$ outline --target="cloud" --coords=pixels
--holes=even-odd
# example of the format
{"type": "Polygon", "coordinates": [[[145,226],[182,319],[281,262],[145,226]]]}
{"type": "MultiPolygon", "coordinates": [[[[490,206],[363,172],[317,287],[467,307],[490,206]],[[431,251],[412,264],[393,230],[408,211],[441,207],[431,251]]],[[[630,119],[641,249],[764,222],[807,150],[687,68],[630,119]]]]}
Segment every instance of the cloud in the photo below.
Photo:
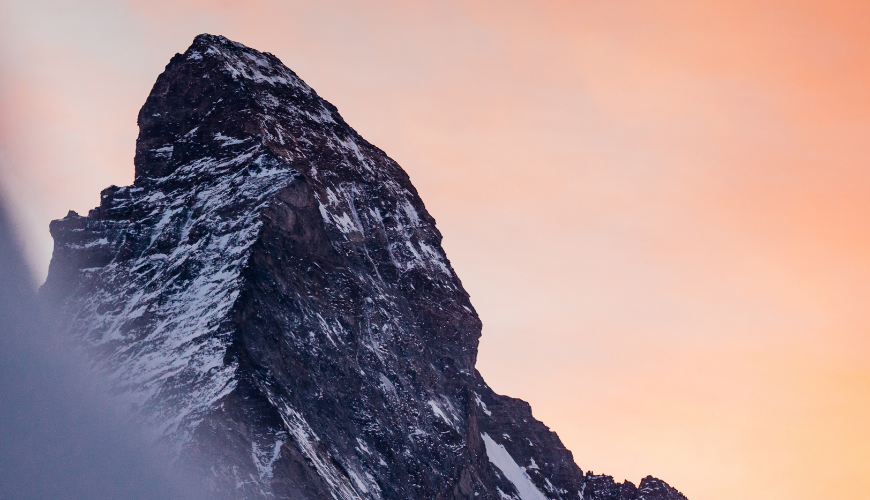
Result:
{"type": "Polygon", "coordinates": [[[14,500],[165,500],[205,498],[196,482],[173,471],[159,449],[151,445],[143,432],[117,408],[103,391],[101,381],[92,374],[71,344],[49,332],[37,303],[31,277],[14,238],[9,220],[0,202],[0,498],[14,500]]]}

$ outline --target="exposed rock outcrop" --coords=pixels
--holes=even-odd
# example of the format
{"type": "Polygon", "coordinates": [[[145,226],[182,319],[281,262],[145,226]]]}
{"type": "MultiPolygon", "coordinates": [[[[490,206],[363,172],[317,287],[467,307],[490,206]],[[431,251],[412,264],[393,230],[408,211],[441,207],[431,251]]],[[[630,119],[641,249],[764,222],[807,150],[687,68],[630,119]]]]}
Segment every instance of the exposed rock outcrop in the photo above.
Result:
{"type": "Polygon", "coordinates": [[[646,477],[639,486],[581,472],[556,435],[533,417],[528,403],[494,394],[474,369],[481,323],[441,247],[441,236],[404,170],[351,129],[335,110],[275,57],[220,37],[201,34],[187,51],[172,58],[140,112],[134,185],[104,189],[100,205],[85,217],[72,213],[50,225],[56,245],[48,279],[41,292],[44,300],[57,304],[60,321],[87,345],[97,363],[179,457],[204,464],[214,489],[242,498],[345,499],[619,499],[668,500],[685,498],[661,481],[646,477]]]}

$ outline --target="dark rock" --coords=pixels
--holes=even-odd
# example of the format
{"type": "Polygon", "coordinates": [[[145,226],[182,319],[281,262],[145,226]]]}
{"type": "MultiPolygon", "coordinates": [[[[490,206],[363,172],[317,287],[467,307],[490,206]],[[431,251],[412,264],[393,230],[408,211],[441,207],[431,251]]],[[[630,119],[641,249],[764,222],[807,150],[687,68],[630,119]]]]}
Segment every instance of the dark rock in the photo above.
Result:
{"type": "Polygon", "coordinates": [[[98,366],[112,375],[118,390],[182,459],[201,464],[215,489],[246,498],[341,499],[668,499],[684,497],[659,480],[645,478],[639,489],[606,476],[583,475],[555,433],[533,418],[528,403],[494,394],[474,369],[481,323],[441,247],[441,236],[404,170],[345,123],[336,111],[276,58],[220,37],[200,34],[186,52],[173,57],[140,112],[134,185],[103,190],[100,205],[85,218],[73,213],[50,224],[56,247],[42,299],[59,305],[59,321],[88,346],[98,366]]]}

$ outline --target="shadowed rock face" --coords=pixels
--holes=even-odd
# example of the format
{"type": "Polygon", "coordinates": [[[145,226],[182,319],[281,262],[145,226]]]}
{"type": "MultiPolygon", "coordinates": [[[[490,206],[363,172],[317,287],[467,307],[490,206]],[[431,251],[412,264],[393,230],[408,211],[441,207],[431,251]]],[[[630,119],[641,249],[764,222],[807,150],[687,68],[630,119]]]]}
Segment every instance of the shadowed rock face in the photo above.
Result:
{"type": "Polygon", "coordinates": [[[140,112],[134,185],[104,189],[100,206],[84,217],[73,213],[50,224],[56,247],[42,298],[56,305],[60,321],[89,347],[97,364],[114,378],[117,389],[182,459],[200,463],[215,489],[244,498],[341,499],[683,499],[682,495],[655,478],[644,478],[639,487],[604,476],[584,475],[555,434],[533,418],[528,403],[494,394],[474,368],[481,323],[441,247],[441,236],[404,170],[344,123],[337,111],[274,57],[220,37],[200,35],[186,52],[173,57],[140,112]]]}

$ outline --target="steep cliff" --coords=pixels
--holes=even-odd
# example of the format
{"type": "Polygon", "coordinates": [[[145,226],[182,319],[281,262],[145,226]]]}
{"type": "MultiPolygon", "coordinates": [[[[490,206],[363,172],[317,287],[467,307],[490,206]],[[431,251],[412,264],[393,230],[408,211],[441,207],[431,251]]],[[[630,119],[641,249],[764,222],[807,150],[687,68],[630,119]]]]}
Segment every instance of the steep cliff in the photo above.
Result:
{"type": "Polygon", "coordinates": [[[221,37],[200,34],[187,51],[172,58],[140,112],[134,185],[103,190],[100,205],[85,217],[72,213],[50,224],[56,247],[42,297],[58,311],[58,321],[87,346],[99,368],[109,374],[117,389],[182,460],[200,464],[215,490],[240,498],[343,499],[683,499],[682,495],[655,478],[620,485],[607,476],[584,475],[554,433],[533,418],[529,404],[491,392],[474,367],[481,323],[441,247],[441,236],[404,170],[344,123],[338,112],[277,59],[221,37]]]}

